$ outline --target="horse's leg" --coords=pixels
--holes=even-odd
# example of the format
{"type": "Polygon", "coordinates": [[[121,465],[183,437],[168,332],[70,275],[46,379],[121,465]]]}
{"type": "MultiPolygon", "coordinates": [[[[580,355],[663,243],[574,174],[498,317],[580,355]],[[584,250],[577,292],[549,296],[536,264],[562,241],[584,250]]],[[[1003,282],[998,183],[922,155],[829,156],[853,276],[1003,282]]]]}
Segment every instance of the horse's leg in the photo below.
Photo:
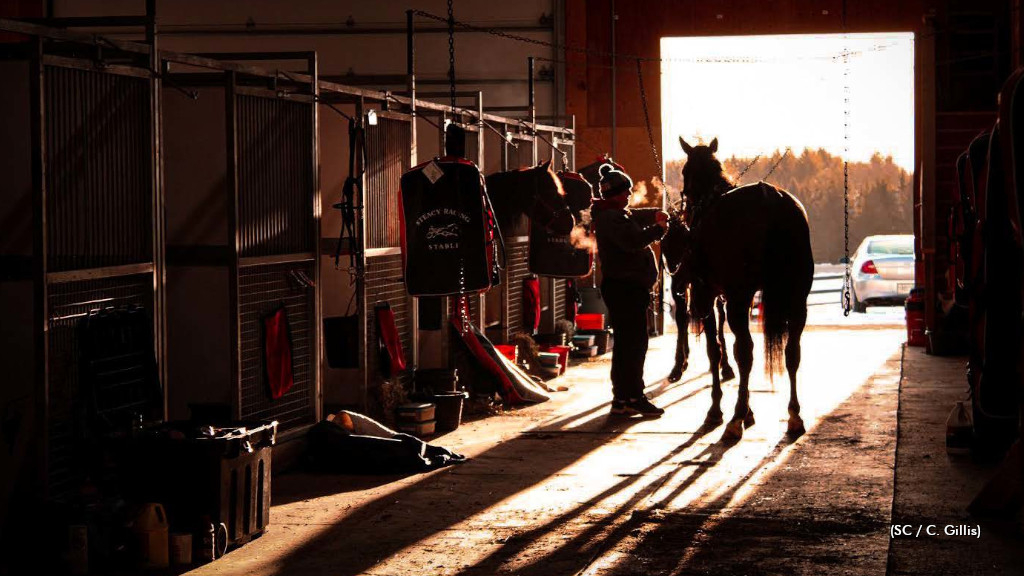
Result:
{"type": "Polygon", "coordinates": [[[727,348],[724,334],[725,330],[726,315],[724,299],[718,298],[716,301],[718,320],[718,342],[721,349],[722,357],[720,368],[722,382],[731,380],[735,378],[735,374],[729,363],[727,348]]]}
{"type": "Polygon", "coordinates": [[[721,409],[722,390],[719,369],[721,358],[721,348],[718,343],[716,332],[716,324],[713,312],[703,319],[704,334],[712,379],[712,403],[705,420],[705,426],[718,426],[723,420],[723,413],[721,409]]]}
{"type": "Polygon", "coordinates": [[[753,415],[749,407],[749,376],[751,371],[753,359],[753,343],[749,330],[748,317],[751,298],[734,297],[728,296],[727,315],[729,326],[735,336],[734,357],[740,372],[740,377],[736,405],[733,416],[726,428],[724,437],[730,439],[738,439],[742,438],[744,426],[753,425],[753,415]]]}
{"type": "Polygon", "coordinates": [[[788,321],[789,329],[785,353],[786,367],[790,382],[790,399],[788,407],[789,417],[787,429],[787,434],[792,437],[797,437],[805,433],[804,423],[800,415],[800,405],[797,393],[797,372],[800,364],[801,354],[800,341],[806,320],[806,304],[798,303],[795,311],[788,321]]]}
{"type": "Polygon", "coordinates": [[[673,276],[672,295],[675,307],[675,319],[678,330],[674,365],[666,380],[670,382],[675,382],[681,379],[683,373],[688,366],[689,345],[688,347],[689,317],[685,288],[678,294],[674,283],[682,281],[673,276]]]}

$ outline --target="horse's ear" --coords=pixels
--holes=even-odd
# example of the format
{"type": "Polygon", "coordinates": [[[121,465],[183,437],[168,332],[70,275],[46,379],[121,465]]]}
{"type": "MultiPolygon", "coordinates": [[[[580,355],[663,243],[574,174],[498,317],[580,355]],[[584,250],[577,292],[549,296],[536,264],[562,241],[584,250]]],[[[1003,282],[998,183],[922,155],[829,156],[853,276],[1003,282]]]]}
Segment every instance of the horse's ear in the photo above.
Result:
{"type": "Polygon", "coordinates": [[[717,137],[712,140],[712,141],[709,146],[709,148],[712,153],[716,153],[718,148],[718,142],[717,137]]]}
{"type": "Polygon", "coordinates": [[[549,159],[540,165],[544,170],[551,171],[550,168],[552,161],[549,159]]]}
{"type": "Polygon", "coordinates": [[[679,136],[679,141],[682,148],[684,152],[688,155],[692,152],[693,148],[684,140],[682,136],[679,136]]]}

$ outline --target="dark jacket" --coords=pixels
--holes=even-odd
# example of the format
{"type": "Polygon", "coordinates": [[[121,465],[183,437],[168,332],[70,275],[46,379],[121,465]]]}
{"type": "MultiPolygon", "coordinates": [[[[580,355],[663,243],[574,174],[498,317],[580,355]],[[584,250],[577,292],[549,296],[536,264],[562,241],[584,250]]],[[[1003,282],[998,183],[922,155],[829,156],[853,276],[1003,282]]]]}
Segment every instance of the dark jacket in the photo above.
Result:
{"type": "Polygon", "coordinates": [[[603,277],[609,280],[629,282],[648,289],[656,283],[658,276],[658,270],[655,255],[649,244],[661,239],[664,233],[663,227],[654,224],[644,227],[633,217],[628,209],[624,210],[599,200],[594,205],[592,213],[603,277]]]}

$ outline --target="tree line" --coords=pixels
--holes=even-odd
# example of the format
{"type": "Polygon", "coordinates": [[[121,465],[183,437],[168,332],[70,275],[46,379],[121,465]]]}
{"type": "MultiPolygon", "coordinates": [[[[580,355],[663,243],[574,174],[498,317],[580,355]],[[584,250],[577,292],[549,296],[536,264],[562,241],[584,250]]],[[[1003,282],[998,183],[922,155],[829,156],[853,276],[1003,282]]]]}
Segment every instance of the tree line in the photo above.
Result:
{"type": "MultiPolygon", "coordinates": [[[[731,157],[722,161],[725,173],[739,185],[753,183],[762,179],[791,193],[802,202],[808,214],[815,261],[821,263],[838,263],[844,254],[844,170],[842,158],[831,154],[823,149],[804,149],[801,153],[778,151],[756,159],[731,157]],[[775,170],[765,178],[774,165],[775,170]]],[[[912,175],[893,161],[892,157],[875,153],[868,161],[848,163],[850,251],[854,251],[865,236],[880,234],[913,234],[912,175]]],[[[677,199],[682,186],[681,169],[686,160],[672,160],[666,164],[666,182],[671,199],[677,199]]]]}

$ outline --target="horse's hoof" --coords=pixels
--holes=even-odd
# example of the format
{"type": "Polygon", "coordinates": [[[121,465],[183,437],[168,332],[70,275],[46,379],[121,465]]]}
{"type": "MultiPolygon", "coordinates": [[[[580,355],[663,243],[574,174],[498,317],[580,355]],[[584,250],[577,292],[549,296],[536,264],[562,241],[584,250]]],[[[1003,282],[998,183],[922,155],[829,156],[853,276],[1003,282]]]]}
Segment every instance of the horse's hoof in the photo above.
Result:
{"type": "Polygon", "coordinates": [[[797,438],[803,435],[806,431],[803,420],[798,416],[789,418],[787,429],[787,435],[792,438],[797,438]]]}
{"type": "Polygon", "coordinates": [[[729,440],[733,440],[737,441],[743,438],[743,420],[732,420],[727,425],[722,439],[729,440]]]}
{"type": "Polygon", "coordinates": [[[735,374],[732,368],[728,364],[724,364],[721,370],[721,381],[723,382],[731,380],[735,378],[735,374]]]}
{"type": "Polygon", "coordinates": [[[756,422],[753,412],[748,410],[748,412],[744,418],[743,423],[745,428],[749,428],[754,426],[756,422]]]}
{"type": "Polygon", "coordinates": [[[681,379],[682,375],[686,368],[685,364],[681,366],[674,366],[667,377],[667,381],[671,383],[679,381],[681,379]]]}
{"type": "Polygon", "coordinates": [[[713,428],[721,425],[724,419],[723,414],[720,410],[716,411],[709,411],[706,417],[704,422],[704,426],[709,428],[713,428]]]}

